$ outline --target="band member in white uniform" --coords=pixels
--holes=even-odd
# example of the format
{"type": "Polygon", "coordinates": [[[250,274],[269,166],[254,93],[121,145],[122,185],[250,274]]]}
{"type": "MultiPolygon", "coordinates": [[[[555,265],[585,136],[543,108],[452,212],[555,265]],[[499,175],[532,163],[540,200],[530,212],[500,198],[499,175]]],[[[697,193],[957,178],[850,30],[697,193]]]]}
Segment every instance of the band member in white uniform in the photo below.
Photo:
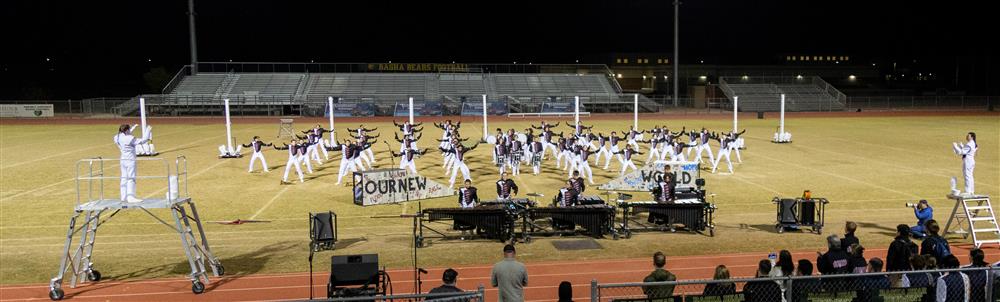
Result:
{"type": "Polygon", "coordinates": [[[746,132],[746,128],[742,131],[737,133],[732,131],[729,137],[733,139],[734,144],[733,149],[736,155],[738,163],[742,163],[741,154],[740,149],[744,148],[744,140],[741,136],[746,132]]]}
{"type": "Polygon", "coordinates": [[[449,182],[451,187],[453,187],[458,171],[460,171],[463,175],[463,179],[471,179],[470,174],[469,168],[465,163],[465,154],[469,151],[473,150],[480,144],[477,143],[471,147],[466,147],[460,143],[452,150],[440,150],[443,152],[449,152],[454,153],[455,157],[455,162],[452,169],[451,173],[451,177],[449,182]]]}
{"type": "Polygon", "coordinates": [[[661,154],[660,150],[662,147],[662,143],[663,141],[659,134],[652,134],[649,140],[642,141],[641,140],[637,142],[648,143],[650,144],[650,150],[645,161],[645,164],[648,164],[655,159],[661,159],[661,154]]]}
{"type": "Polygon", "coordinates": [[[523,149],[524,149],[522,142],[515,138],[511,140],[510,146],[509,153],[507,157],[507,163],[513,175],[520,175],[520,167],[522,159],[524,153],[523,149]]]}
{"type": "Polygon", "coordinates": [[[636,128],[630,126],[630,130],[628,131],[623,131],[624,134],[625,132],[625,137],[627,140],[627,144],[633,146],[633,147],[635,151],[639,151],[640,147],[638,143],[637,144],[638,136],[638,135],[646,132],[645,130],[639,131],[635,129],[636,128]]]}
{"type": "Polygon", "coordinates": [[[310,134],[310,133],[314,136],[317,141],[317,149],[321,150],[326,160],[329,160],[328,150],[326,149],[330,144],[326,142],[323,138],[323,133],[330,131],[323,128],[318,124],[316,124],[313,129],[308,130],[301,132],[304,134],[310,134]]]}
{"type": "Polygon", "coordinates": [[[136,176],[136,146],[148,142],[150,132],[148,126],[143,130],[143,138],[136,138],[132,135],[132,131],[137,127],[136,125],[130,126],[123,124],[119,126],[118,133],[114,136],[113,140],[120,151],[120,169],[121,173],[120,186],[120,197],[121,201],[132,202],[139,202],[142,200],[135,198],[136,176]]]}
{"type": "Polygon", "coordinates": [[[961,155],[963,160],[963,172],[965,188],[965,194],[974,195],[975,184],[974,179],[975,157],[978,147],[976,139],[976,134],[973,132],[969,132],[966,137],[967,142],[963,144],[953,142],[953,148],[956,154],[961,155]]]}
{"type": "Polygon", "coordinates": [[[722,159],[724,157],[728,166],[730,174],[734,173],[733,172],[733,166],[730,157],[732,150],[735,146],[734,140],[725,134],[721,136],[712,135],[711,138],[719,141],[720,145],[718,152],[718,156],[714,158],[714,160],[712,163],[712,173],[716,172],[718,164],[722,159]]]}
{"type": "Polygon", "coordinates": [[[589,130],[593,128],[593,126],[586,126],[582,124],[571,124],[567,122],[566,126],[572,128],[574,132],[573,133],[574,136],[578,136],[583,135],[584,131],[585,130],[589,130]]]}
{"type": "Polygon", "coordinates": [[[322,161],[319,156],[320,151],[317,150],[320,140],[312,133],[307,133],[305,137],[296,135],[296,137],[301,140],[305,140],[305,144],[307,145],[306,152],[306,157],[305,155],[307,161],[311,160],[315,160],[318,164],[322,164],[322,161]]]}
{"type": "Polygon", "coordinates": [[[701,132],[698,135],[698,143],[696,155],[697,162],[702,162],[702,153],[707,151],[710,161],[708,162],[715,162],[715,158],[709,145],[710,135],[707,130],[703,128],[701,132]]]}
{"type": "Polygon", "coordinates": [[[262,152],[262,148],[266,146],[274,146],[270,143],[265,143],[259,140],[259,136],[254,136],[252,141],[248,144],[241,145],[244,147],[253,149],[253,154],[250,161],[248,169],[248,173],[253,172],[255,162],[259,159],[262,164],[264,172],[269,172],[269,168],[262,152]]]}
{"type": "Polygon", "coordinates": [[[626,144],[626,150],[614,153],[616,154],[620,154],[622,159],[621,165],[622,165],[621,171],[621,175],[624,175],[630,167],[633,170],[638,170],[632,161],[632,157],[635,155],[640,155],[644,153],[636,151],[632,148],[632,145],[626,144]]]}
{"type": "Polygon", "coordinates": [[[403,150],[408,148],[411,149],[418,149],[416,142],[422,137],[422,133],[416,133],[415,139],[413,134],[404,135],[402,139],[398,138],[398,132],[395,136],[395,140],[400,143],[399,152],[403,152],[403,150]]]}
{"type": "Polygon", "coordinates": [[[295,143],[298,145],[297,152],[297,158],[300,162],[302,164],[306,167],[309,174],[312,174],[313,172],[310,160],[308,157],[309,144],[306,142],[298,139],[295,143]]]}
{"type": "Polygon", "coordinates": [[[606,137],[600,132],[597,136],[591,135],[591,140],[596,139],[598,144],[597,149],[599,150],[595,154],[595,165],[599,165],[601,155],[605,155],[610,160],[611,154],[607,146],[608,137],[606,137]]]}
{"type": "Polygon", "coordinates": [[[545,150],[544,145],[539,141],[534,141],[529,145],[529,149],[531,153],[530,160],[534,175],[538,175],[540,171],[540,166],[545,150]]]}
{"type": "Polygon", "coordinates": [[[610,154],[607,157],[603,169],[608,169],[612,154],[616,155],[619,162],[623,162],[624,161],[619,150],[618,146],[618,142],[624,138],[622,138],[617,136],[617,132],[612,131],[609,137],[608,136],[610,154]]]}
{"type": "Polygon", "coordinates": [[[586,175],[587,180],[592,184],[594,184],[593,179],[592,170],[589,164],[589,157],[591,153],[589,144],[588,146],[576,146],[576,161],[575,166],[577,167],[577,171],[574,172],[575,176],[581,174],[586,175]]]}
{"type": "Polygon", "coordinates": [[[420,151],[415,149],[405,148],[402,152],[398,153],[390,151],[390,152],[393,157],[401,157],[400,162],[399,169],[409,169],[412,173],[416,174],[418,173],[415,167],[415,157],[424,155],[427,150],[420,151]]]}
{"type": "Polygon", "coordinates": [[[407,121],[402,124],[398,124],[394,119],[393,123],[396,127],[397,126],[404,135],[413,135],[413,134],[421,132],[423,128],[415,128],[420,126],[424,123],[421,123],[411,124],[407,121]]]}
{"type": "Polygon", "coordinates": [[[282,147],[273,146],[275,150],[288,150],[288,160],[287,160],[283,178],[281,183],[288,183],[288,176],[290,169],[294,166],[300,180],[300,183],[304,182],[304,179],[300,164],[299,156],[298,155],[300,146],[293,140],[289,142],[291,144],[286,144],[282,147]]]}
{"type": "MultiPolygon", "coordinates": [[[[380,134],[376,134],[372,136],[368,133],[377,130],[377,127],[372,129],[365,129],[362,124],[358,129],[348,129],[351,133],[352,137],[358,140],[358,145],[361,146],[368,144],[370,139],[374,140],[380,136],[380,134]]],[[[373,168],[372,163],[377,162],[372,150],[369,148],[362,151],[364,154],[358,156],[367,164],[369,168],[373,168]]]]}
{"type": "Polygon", "coordinates": [[[350,172],[354,172],[358,170],[356,166],[357,164],[356,160],[354,157],[354,151],[355,145],[350,142],[351,141],[345,139],[343,143],[332,147],[326,148],[330,151],[339,151],[343,154],[340,163],[338,175],[338,179],[335,185],[339,185],[344,175],[350,170],[350,172]]]}
{"type": "Polygon", "coordinates": [[[512,196],[516,196],[518,192],[518,187],[513,180],[507,178],[507,173],[501,173],[500,179],[496,183],[497,198],[502,200],[506,200],[511,198],[512,196]]]}

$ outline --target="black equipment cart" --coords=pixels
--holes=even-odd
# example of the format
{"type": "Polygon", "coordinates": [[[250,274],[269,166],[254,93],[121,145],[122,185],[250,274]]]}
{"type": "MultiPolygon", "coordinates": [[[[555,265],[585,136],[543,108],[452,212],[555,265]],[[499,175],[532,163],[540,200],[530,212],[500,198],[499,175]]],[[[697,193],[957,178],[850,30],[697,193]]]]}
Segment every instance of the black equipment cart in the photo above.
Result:
{"type": "Polygon", "coordinates": [[[777,216],[776,231],[781,234],[787,228],[792,228],[811,227],[811,231],[821,235],[825,220],[825,205],[830,202],[824,198],[783,198],[775,197],[771,200],[777,207],[777,216]]]}

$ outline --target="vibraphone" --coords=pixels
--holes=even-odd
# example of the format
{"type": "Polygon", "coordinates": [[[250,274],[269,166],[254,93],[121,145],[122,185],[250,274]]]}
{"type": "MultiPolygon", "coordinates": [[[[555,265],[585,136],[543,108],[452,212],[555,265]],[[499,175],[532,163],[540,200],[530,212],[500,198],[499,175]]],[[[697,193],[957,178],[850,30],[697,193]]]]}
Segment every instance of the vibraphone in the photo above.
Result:
{"type": "Polygon", "coordinates": [[[514,231],[514,220],[516,216],[512,215],[509,208],[503,205],[484,205],[471,208],[434,208],[424,209],[419,216],[415,234],[418,248],[423,246],[424,234],[425,229],[436,234],[445,239],[454,237],[425,224],[449,220],[453,221],[457,230],[459,225],[471,225],[473,231],[481,231],[486,238],[495,239],[505,243],[511,237],[514,231]]]}
{"type": "Polygon", "coordinates": [[[580,226],[586,234],[596,238],[602,237],[606,234],[611,234],[615,240],[619,237],[617,231],[614,227],[614,220],[616,212],[615,208],[602,203],[601,204],[591,205],[582,205],[567,207],[541,207],[531,208],[524,217],[524,226],[530,226],[530,230],[523,230],[525,236],[530,235],[575,233],[575,226],[580,226]],[[552,219],[552,223],[548,229],[533,222],[542,219],[552,219]],[[557,225],[566,223],[574,225],[573,229],[558,229],[557,225]]]}
{"type": "Polygon", "coordinates": [[[524,208],[531,207],[535,206],[535,202],[530,200],[526,198],[508,198],[510,199],[503,200],[499,199],[495,200],[483,201],[478,204],[478,206],[500,206],[517,207],[524,208]]]}
{"type": "Polygon", "coordinates": [[[709,236],[714,236],[714,228],[713,215],[716,208],[713,204],[704,202],[700,199],[680,199],[672,203],[659,203],[652,201],[619,201],[618,205],[622,210],[622,232],[626,238],[630,238],[633,230],[666,230],[675,231],[678,225],[682,225],[687,230],[691,232],[702,232],[709,229],[709,236]],[[650,220],[661,220],[662,224],[641,221],[638,213],[649,213],[650,220]]]}
{"type": "Polygon", "coordinates": [[[601,205],[605,204],[604,200],[599,197],[600,196],[592,195],[582,195],[578,197],[578,204],[583,205],[601,205]]]}

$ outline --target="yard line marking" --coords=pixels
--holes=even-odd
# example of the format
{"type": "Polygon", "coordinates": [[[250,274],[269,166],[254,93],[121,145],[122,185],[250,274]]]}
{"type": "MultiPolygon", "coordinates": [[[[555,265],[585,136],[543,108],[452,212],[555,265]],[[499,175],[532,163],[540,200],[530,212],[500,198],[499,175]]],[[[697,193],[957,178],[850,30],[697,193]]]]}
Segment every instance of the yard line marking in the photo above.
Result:
{"type": "Polygon", "coordinates": [[[758,187],[776,194],[780,196],[783,195],[782,193],[769,187],[747,180],[745,177],[738,175],[734,173],[735,179],[739,181],[747,183],[758,187]]]}
{"type": "MultiPolygon", "coordinates": [[[[48,156],[25,161],[18,162],[4,167],[0,167],[0,169],[9,169],[14,167],[23,165],[52,158],[59,157],[65,155],[93,149],[102,148],[107,148],[115,145],[112,143],[110,141],[108,145],[103,145],[103,144],[86,148],[80,149],[76,149],[61,153],[48,156]]],[[[162,134],[162,136],[166,136],[183,133],[187,133],[184,131],[175,131],[167,134],[162,134]]]]}
{"type": "Polygon", "coordinates": [[[920,197],[913,194],[900,191],[883,186],[871,183],[866,182],[853,178],[830,172],[817,169],[811,167],[798,164],[773,158],[762,154],[755,154],[756,156],[773,161],[790,165],[835,177],[869,186],[911,197],[920,199],[920,197]]]}
{"type": "MultiPolygon", "coordinates": [[[[945,177],[949,178],[952,177],[958,177],[954,175],[948,175],[937,173],[932,172],[927,170],[915,169],[910,167],[891,164],[889,163],[876,160],[872,160],[865,157],[847,153],[825,150],[819,148],[815,148],[802,145],[796,146],[796,147],[808,149],[845,156],[849,156],[862,159],[862,160],[885,166],[899,169],[910,170],[908,171],[924,174],[945,177]]],[[[990,187],[998,187],[992,184],[986,183],[980,181],[976,181],[976,183],[982,185],[990,187]]]]}
{"type": "Polygon", "coordinates": [[[285,192],[290,188],[292,187],[288,186],[287,186],[281,190],[276,194],[261,208],[253,215],[248,219],[253,220],[259,215],[266,209],[285,192]]]}

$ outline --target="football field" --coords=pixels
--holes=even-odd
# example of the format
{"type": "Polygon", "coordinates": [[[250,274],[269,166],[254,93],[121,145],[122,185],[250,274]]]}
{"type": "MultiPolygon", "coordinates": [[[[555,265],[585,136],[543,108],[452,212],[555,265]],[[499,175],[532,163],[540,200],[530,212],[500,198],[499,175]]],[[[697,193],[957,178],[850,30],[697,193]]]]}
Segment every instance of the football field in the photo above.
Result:
{"type": "MultiPolygon", "coordinates": [[[[791,114],[785,125],[795,141],[789,145],[769,142],[778,121],[772,117],[761,120],[741,114],[740,128],[746,128],[746,148],[734,174],[702,172],[711,201],[717,205],[715,237],[686,233],[638,233],[630,239],[599,239],[599,250],[557,251],[551,243],[558,238],[540,238],[518,247],[519,258],[526,261],[606,259],[645,257],[658,250],[671,255],[705,255],[740,252],[767,253],[777,249],[825,249],[823,237],[808,233],[776,234],[774,196],[795,197],[810,189],[814,197],[829,198],[824,234],[841,233],[844,220],[858,221],[861,241],[871,248],[888,246],[898,223],[915,224],[913,212],[902,204],[927,198],[935,209],[935,218],[944,223],[954,203],[947,199],[950,177],[958,177],[961,186],[961,159],[951,151],[951,142],[963,142],[966,131],[976,131],[980,147],[975,171],[977,193],[998,196],[1000,188],[1000,116],[994,114],[926,114],[881,116],[842,114],[791,114]]],[[[172,164],[178,155],[188,160],[188,189],[204,221],[261,220],[266,222],[232,225],[205,222],[210,247],[225,266],[227,274],[300,272],[308,270],[308,213],[332,210],[338,215],[338,244],[334,254],[379,253],[381,264],[393,268],[410,266],[412,259],[412,219],[373,217],[416,213],[418,203],[364,207],[352,204],[348,176],[340,186],[335,186],[340,154],[335,152],[302,183],[280,184],[287,153],[267,148],[266,156],[271,172],[246,173],[250,156],[239,159],[218,159],[217,146],[224,143],[223,118],[151,118],[158,157],[172,164]]],[[[111,141],[119,122],[136,123],[136,118],[120,120],[63,120],[46,124],[16,120],[0,121],[0,285],[47,282],[57,271],[69,220],[76,200],[76,161],[90,157],[118,158],[118,151],[111,141]]],[[[94,250],[95,267],[109,279],[151,278],[186,275],[189,269],[177,234],[139,211],[123,211],[100,229],[94,250]]],[[[430,240],[429,245],[418,250],[420,267],[493,263],[503,244],[493,241],[430,240]]],[[[385,119],[338,119],[338,138],[347,137],[344,128],[377,127],[376,168],[394,168],[388,150],[398,151],[399,144],[391,138],[398,129],[385,119]]],[[[732,128],[731,114],[683,116],[640,115],[640,129],[664,124],[675,131],[683,127],[727,131],[732,128]]],[[[522,166],[522,174],[513,178],[524,194],[532,191],[553,197],[567,177],[549,155],[539,176],[531,175],[530,168],[522,166]]],[[[467,155],[473,179],[482,199],[492,199],[497,172],[490,159],[491,145],[483,144],[467,155]]],[[[233,134],[239,144],[256,135],[276,144],[277,119],[234,119],[233,134]]],[[[629,129],[631,116],[596,116],[581,120],[603,134],[629,129]]],[[[417,159],[417,168],[422,175],[447,186],[438,151],[417,159]]],[[[418,147],[435,149],[441,134],[426,117],[418,147]]],[[[522,130],[539,119],[499,119],[489,121],[490,134],[497,128],[522,130]]],[[[166,181],[139,181],[138,196],[163,196],[166,181]]],[[[482,136],[482,122],[468,117],[459,130],[471,143],[482,136]]],[[[593,166],[596,184],[605,183],[618,175],[619,164],[613,159],[609,170],[602,170],[603,162],[593,166]]],[[[455,197],[421,201],[422,208],[458,206],[455,197]]],[[[296,128],[301,131],[326,120],[296,118],[296,128]]],[[[117,196],[118,182],[113,180],[103,186],[108,196],[117,196]]],[[[106,162],[105,173],[118,175],[116,162],[106,162]]],[[[155,167],[139,164],[140,177],[155,167]]],[[[635,193],[636,200],[650,199],[647,193],[635,193]]],[[[570,132],[571,128],[561,125],[555,130],[570,132]]],[[[972,242],[955,236],[952,242],[972,242]]],[[[639,154],[636,166],[647,158],[639,154]]],[[[152,212],[169,218],[169,212],[152,212]]]]}

